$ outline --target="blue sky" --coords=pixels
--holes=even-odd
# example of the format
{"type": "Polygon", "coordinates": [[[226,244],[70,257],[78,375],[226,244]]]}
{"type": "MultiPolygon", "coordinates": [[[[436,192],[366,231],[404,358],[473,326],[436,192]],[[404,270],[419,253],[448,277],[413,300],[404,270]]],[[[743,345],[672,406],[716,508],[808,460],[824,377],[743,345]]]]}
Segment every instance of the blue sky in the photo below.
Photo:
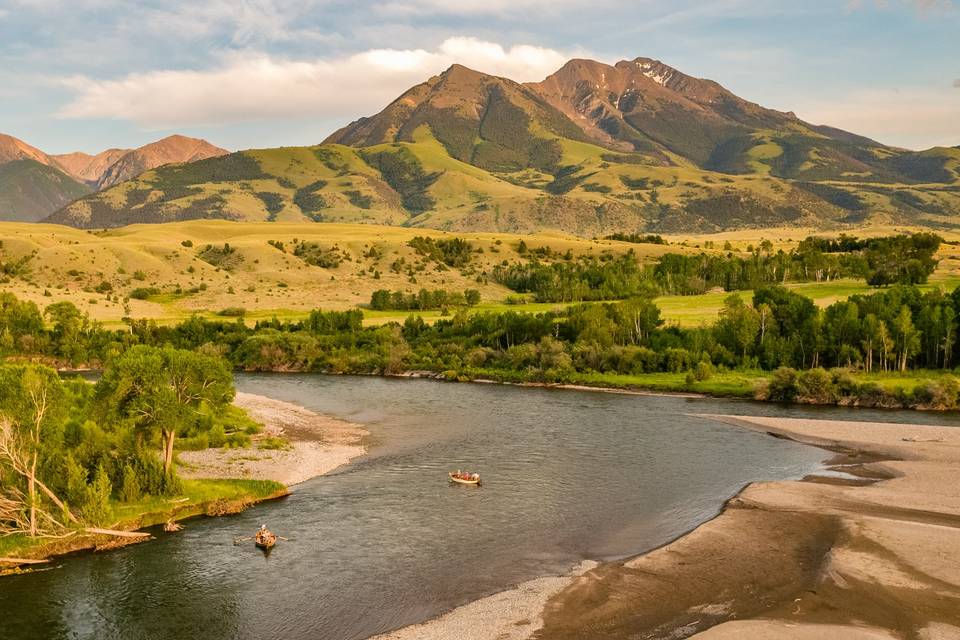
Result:
{"type": "Polygon", "coordinates": [[[311,144],[358,116],[375,113],[398,94],[455,62],[520,81],[540,80],[570,57],[588,57],[609,62],[641,56],[657,58],[689,74],[714,79],[746,99],[907,148],[960,144],[960,4],[954,0],[815,0],[801,2],[723,0],[666,2],[605,0],[389,0],[377,3],[330,0],[0,0],[0,132],[14,135],[50,153],[137,146],[175,132],[199,136],[230,149],[311,144]]]}

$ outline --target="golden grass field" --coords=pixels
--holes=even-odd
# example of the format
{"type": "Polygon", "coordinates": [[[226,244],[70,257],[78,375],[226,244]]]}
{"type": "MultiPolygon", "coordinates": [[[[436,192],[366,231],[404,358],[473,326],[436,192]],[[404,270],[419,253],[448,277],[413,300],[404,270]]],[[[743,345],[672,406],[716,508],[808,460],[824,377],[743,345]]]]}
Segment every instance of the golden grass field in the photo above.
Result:
{"type": "MultiPolygon", "coordinates": [[[[722,251],[726,241],[738,252],[765,239],[786,250],[817,230],[800,228],[753,230],[706,235],[665,236],[670,245],[636,244],[577,238],[561,234],[447,233],[433,230],[360,224],[273,223],[193,221],[153,225],[136,225],[105,231],[85,231],[63,226],[22,223],[0,223],[0,262],[32,254],[30,274],[25,278],[12,278],[0,288],[44,307],[58,301],[71,301],[96,320],[114,326],[125,316],[173,322],[197,313],[211,316],[228,307],[246,308],[248,321],[275,316],[285,319],[303,317],[311,308],[346,309],[365,305],[375,289],[417,291],[421,288],[459,290],[474,288],[481,291],[482,303],[476,309],[542,311],[558,306],[554,304],[506,305],[509,290],[493,282],[478,283],[477,277],[502,261],[519,261],[517,247],[522,239],[530,249],[546,246],[557,252],[571,251],[576,255],[599,255],[604,252],[622,253],[632,249],[644,260],[653,261],[664,252],[699,252],[706,242],[713,242],[708,251],[722,251]],[[422,259],[407,243],[415,236],[463,237],[479,250],[465,273],[456,269],[438,270],[436,264],[422,259]],[[345,261],[333,269],[310,266],[290,252],[295,240],[315,242],[326,248],[338,248],[345,261]],[[218,268],[197,256],[208,243],[219,247],[228,242],[243,259],[229,269],[218,268]],[[400,259],[424,266],[413,284],[406,273],[392,273],[391,264],[400,259]],[[127,299],[131,290],[151,286],[163,292],[145,300],[127,299]],[[268,241],[283,242],[286,252],[269,245],[268,241]],[[106,281],[110,291],[96,291],[106,281]],[[372,246],[378,255],[369,257],[372,246]]],[[[689,326],[714,319],[727,293],[717,291],[698,296],[668,296],[657,300],[667,321],[689,326]]],[[[869,289],[862,281],[790,284],[822,306],[869,289]]],[[[941,250],[941,264],[928,286],[951,289],[960,283],[960,247],[945,243],[941,250]]],[[[366,312],[369,324],[404,319],[409,312],[366,312]]],[[[906,230],[898,227],[848,231],[852,235],[882,235],[906,230]]],[[[422,312],[426,320],[438,317],[440,312],[422,312]]],[[[960,240],[960,234],[945,234],[949,241],[960,240]]]]}

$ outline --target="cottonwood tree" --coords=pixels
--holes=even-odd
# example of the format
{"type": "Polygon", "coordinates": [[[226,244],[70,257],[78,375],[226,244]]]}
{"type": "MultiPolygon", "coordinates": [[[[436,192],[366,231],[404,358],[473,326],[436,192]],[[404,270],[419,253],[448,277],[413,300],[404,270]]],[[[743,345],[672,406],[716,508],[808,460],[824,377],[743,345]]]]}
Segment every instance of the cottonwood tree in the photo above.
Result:
{"type": "Polygon", "coordinates": [[[203,406],[214,412],[229,403],[234,395],[232,377],[223,359],[214,356],[169,347],[161,348],[139,345],[130,349],[110,364],[97,384],[96,401],[99,411],[107,417],[125,422],[134,428],[139,444],[160,436],[164,471],[167,476],[171,474],[175,440],[178,434],[195,427],[198,423],[203,406]]]}
{"type": "Polygon", "coordinates": [[[644,344],[655,330],[663,324],[659,309],[650,298],[634,297],[619,303],[615,308],[615,314],[618,325],[626,329],[629,336],[629,343],[634,344],[644,344]]]}
{"type": "Polygon", "coordinates": [[[12,530],[23,530],[35,537],[51,527],[62,528],[62,524],[44,505],[44,498],[55,505],[67,520],[77,521],[64,503],[39,476],[42,459],[62,444],[63,425],[67,410],[67,401],[61,380],[55,371],[46,367],[29,365],[0,367],[0,465],[6,470],[1,473],[13,478],[12,482],[4,483],[0,519],[12,525],[12,530]],[[24,519],[14,517],[18,511],[27,515],[24,519]]]}
{"type": "Polygon", "coordinates": [[[894,339],[898,354],[898,368],[901,372],[906,371],[909,358],[920,351],[920,335],[914,325],[909,307],[904,304],[894,322],[894,339]]]}
{"type": "Polygon", "coordinates": [[[718,339],[732,351],[741,353],[745,360],[755,343],[760,329],[760,317],[758,312],[752,307],[746,304],[738,294],[733,294],[724,299],[724,306],[720,313],[720,318],[716,327],[718,339]]]}

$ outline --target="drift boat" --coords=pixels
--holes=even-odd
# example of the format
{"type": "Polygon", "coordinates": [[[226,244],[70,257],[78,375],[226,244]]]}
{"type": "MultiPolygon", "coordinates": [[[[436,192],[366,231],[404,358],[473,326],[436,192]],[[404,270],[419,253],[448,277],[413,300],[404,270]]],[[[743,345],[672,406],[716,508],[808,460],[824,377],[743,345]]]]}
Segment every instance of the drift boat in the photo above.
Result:
{"type": "Polygon", "coordinates": [[[276,543],[278,537],[263,526],[256,534],[254,538],[255,544],[257,547],[265,550],[270,550],[276,543]]]}
{"type": "Polygon", "coordinates": [[[479,486],[481,483],[479,474],[459,474],[455,472],[448,472],[451,481],[455,483],[469,485],[474,485],[479,486]]]}

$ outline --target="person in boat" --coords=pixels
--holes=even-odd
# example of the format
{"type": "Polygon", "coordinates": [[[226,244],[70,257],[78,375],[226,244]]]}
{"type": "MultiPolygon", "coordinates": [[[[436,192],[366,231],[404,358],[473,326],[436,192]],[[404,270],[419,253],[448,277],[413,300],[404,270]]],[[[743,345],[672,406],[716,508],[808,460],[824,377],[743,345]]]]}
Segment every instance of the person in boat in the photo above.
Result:
{"type": "Polygon", "coordinates": [[[267,528],[265,524],[262,524],[256,535],[257,542],[264,542],[268,540],[274,536],[267,528]]]}

